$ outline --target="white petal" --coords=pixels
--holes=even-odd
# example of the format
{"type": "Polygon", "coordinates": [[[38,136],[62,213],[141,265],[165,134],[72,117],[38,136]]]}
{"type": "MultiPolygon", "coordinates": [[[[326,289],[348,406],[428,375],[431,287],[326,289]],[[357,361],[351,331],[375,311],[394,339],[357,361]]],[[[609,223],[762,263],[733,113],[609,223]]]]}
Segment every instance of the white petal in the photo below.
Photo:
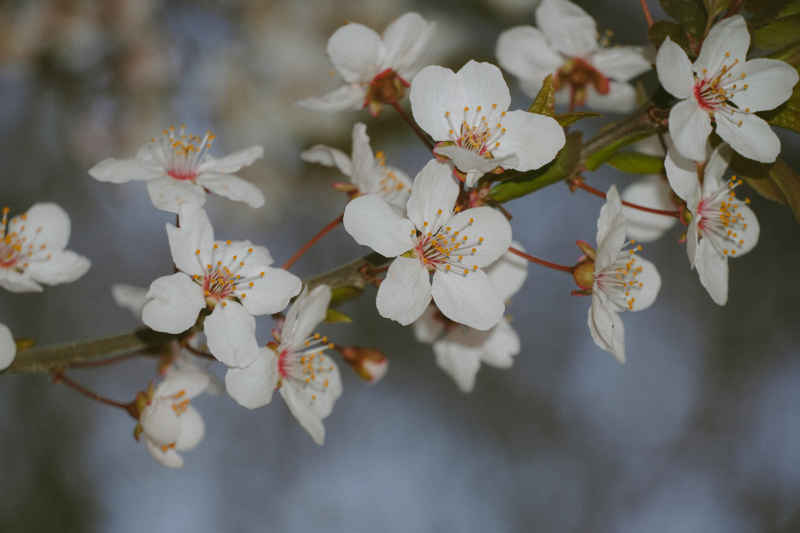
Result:
{"type": "Polygon", "coordinates": [[[508,113],[502,120],[503,127],[508,131],[500,138],[500,146],[493,151],[495,157],[502,158],[512,154],[516,155],[516,163],[503,164],[503,168],[511,168],[522,171],[537,169],[552,161],[565,143],[565,136],[563,128],[553,118],[543,115],[517,110],[508,113]]]}
{"type": "Polygon", "coordinates": [[[747,113],[737,113],[731,118],[721,113],[717,113],[716,133],[737,152],[746,157],[764,163],[774,162],[780,152],[780,140],[765,120],[756,115],[747,113]]]}
{"type": "Polygon", "coordinates": [[[674,146],[670,145],[664,162],[665,169],[669,184],[672,190],[692,208],[698,198],[700,187],[697,170],[697,166],[694,160],[684,157],[674,146]]]}
{"type": "Polygon", "coordinates": [[[298,106],[314,111],[321,111],[325,112],[351,110],[357,110],[363,108],[366,95],[366,86],[354,85],[344,85],[319,97],[314,97],[301,100],[297,102],[298,106]]]}
{"type": "Polygon", "coordinates": [[[401,216],[380,196],[376,194],[368,194],[356,198],[348,203],[345,209],[343,220],[343,224],[347,232],[361,245],[368,246],[382,255],[392,257],[399,255],[413,248],[414,244],[411,235],[414,228],[412,222],[401,216]]]}
{"type": "MultiPolygon", "coordinates": [[[[485,269],[485,271],[490,281],[504,301],[508,299],[521,289],[527,276],[527,271],[528,261],[525,259],[513,253],[506,251],[500,258],[485,269]]],[[[511,246],[521,251],[525,251],[524,247],[518,243],[512,241],[511,246]]]]}
{"type": "Polygon", "coordinates": [[[396,167],[388,166],[384,167],[385,172],[381,176],[381,180],[388,176],[392,181],[394,185],[394,189],[389,191],[385,190],[385,183],[377,182],[372,182],[379,187],[377,190],[369,191],[369,193],[376,192],[381,195],[389,204],[403,212],[405,211],[406,205],[411,192],[412,182],[406,173],[396,167]]]}
{"type": "Polygon", "coordinates": [[[433,350],[435,354],[437,365],[450,376],[464,393],[468,393],[473,390],[476,376],[481,364],[480,358],[483,351],[483,342],[486,332],[480,332],[463,327],[458,327],[450,334],[433,344],[433,350]],[[476,334],[482,338],[478,343],[470,342],[470,339],[464,339],[462,332],[472,336],[476,334]]]}
{"type": "Polygon", "coordinates": [[[758,241],[760,234],[760,226],[757,218],[755,214],[748,206],[741,202],[736,201],[736,213],[742,216],[741,221],[746,227],[746,229],[738,229],[736,232],[737,246],[735,247],[736,253],[735,258],[747,253],[754,248],[758,241]]]}
{"type": "Polygon", "coordinates": [[[342,395],[342,387],[341,378],[338,367],[334,361],[326,355],[320,354],[317,363],[320,368],[331,369],[323,375],[317,375],[310,383],[284,382],[288,386],[293,389],[294,396],[305,404],[319,419],[323,419],[330,415],[336,401],[342,395]],[[319,381],[327,381],[328,385],[324,386],[319,381]]]}
{"type": "Polygon", "coordinates": [[[14,360],[16,353],[16,344],[8,327],[1,323],[0,324],[0,371],[4,370],[9,367],[14,360]]]}
{"type": "Polygon", "coordinates": [[[495,208],[484,206],[464,210],[453,216],[448,223],[452,230],[460,232],[457,238],[463,240],[463,248],[453,251],[453,255],[460,254],[464,256],[463,264],[469,269],[474,265],[481,267],[487,266],[496,261],[507,252],[511,242],[511,226],[504,214],[495,208]],[[482,244],[477,243],[482,238],[482,244]],[[473,254],[472,249],[476,250],[473,254]]]}
{"type": "Polygon", "coordinates": [[[620,363],[625,363],[624,325],[618,314],[606,303],[605,296],[596,292],[592,297],[592,303],[589,309],[588,316],[588,324],[590,331],[592,337],[597,346],[615,356],[620,363]]]}
{"type": "Polygon", "coordinates": [[[249,366],[242,368],[229,368],[225,377],[225,383],[227,392],[237,403],[249,409],[254,409],[270,404],[273,392],[277,386],[278,376],[275,354],[272,349],[264,347],[260,350],[258,356],[249,366]]]}
{"type": "Polygon", "coordinates": [[[694,64],[694,70],[700,74],[705,68],[710,75],[716,74],[724,63],[730,63],[737,59],[742,63],[745,59],[750,43],[750,38],[744,18],[740,15],[737,15],[724,19],[713,26],[704,40],[700,53],[694,64]]]}
{"type": "Polygon", "coordinates": [[[746,73],[746,79],[738,82],[739,86],[745,81],[749,87],[744,90],[734,90],[731,99],[740,110],[748,109],[752,112],[774,109],[791,97],[793,87],[798,83],[798,71],[788,64],[782,61],[764,58],[749,60],[735,73],[739,76],[746,73]]]}
{"type": "Polygon", "coordinates": [[[316,145],[301,153],[301,159],[306,162],[320,164],[326,166],[336,166],[340,172],[348,177],[352,175],[352,165],[349,157],[343,152],[334,148],[322,145],[316,145]]]}
{"type": "Polygon", "coordinates": [[[176,443],[176,451],[187,451],[196,447],[203,438],[205,433],[205,425],[202,417],[196,409],[190,404],[186,410],[179,416],[180,426],[180,435],[176,443]]]}
{"type": "Polygon", "coordinates": [[[432,159],[425,166],[417,175],[412,186],[412,191],[406,206],[407,216],[420,231],[434,231],[447,221],[454,208],[459,192],[459,188],[453,176],[450,166],[432,159]],[[424,226],[426,221],[429,226],[424,226]]]}
{"type": "Polygon", "coordinates": [[[256,145],[233,153],[218,159],[208,156],[206,160],[198,167],[198,173],[201,174],[209,173],[214,174],[232,174],[244,167],[249,166],[262,157],[263,157],[263,147],[256,145]]]}
{"type": "Polygon", "coordinates": [[[159,177],[165,176],[164,169],[157,166],[149,162],[134,158],[130,159],[118,159],[110,158],[104,160],[97,164],[89,170],[89,174],[98,181],[114,183],[123,183],[134,180],[150,180],[159,177]]]}
{"type": "Polygon", "coordinates": [[[374,156],[366,130],[366,125],[362,123],[358,123],[354,125],[352,136],[352,181],[359,189],[363,193],[367,193],[376,192],[374,183],[378,178],[374,156]]]}
{"type": "Polygon", "coordinates": [[[451,126],[445,114],[449,113],[455,117],[463,116],[463,108],[468,105],[463,87],[460,79],[452,70],[438,66],[432,65],[424,68],[414,77],[409,94],[413,117],[417,124],[435,140],[439,141],[448,139],[451,126]]]}
{"type": "Polygon", "coordinates": [[[603,48],[595,52],[591,57],[591,61],[595,68],[608,77],[620,82],[625,82],[651,69],[651,63],[645,58],[643,48],[635,46],[616,46],[608,48],[603,48]]]}
{"type": "Polygon", "coordinates": [[[456,74],[464,90],[466,105],[471,108],[480,106],[484,109],[491,109],[496,105],[497,111],[505,111],[510,106],[510,92],[499,68],[493,64],[486,62],[477,62],[470,59],[456,74]]]}
{"type": "Polygon", "coordinates": [[[332,63],[347,82],[369,82],[377,74],[385,53],[384,46],[379,35],[371,29],[361,24],[351,23],[340,28],[330,37],[327,47],[327,51],[332,63]]]}
{"type": "Polygon", "coordinates": [[[627,113],[633,111],[636,107],[636,92],[633,86],[629,83],[610,81],[608,94],[599,94],[593,86],[587,87],[587,93],[586,106],[596,111],[619,113],[627,113]]]}
{"type": "Polygon", "coordinates": [[[237,286],[246,296],[241,299],[243,305],[248,312],[253,315],[273,314],[282,311],[288,304],[290,299],[298,295],[302,288],[302,281],[296,276],[286,270],[268,267],[263,267],[260,272],[264,272],[264,276],[251,277],[253,286],[243,285],[237,286]]]}
{"type": "Polygon", "coordinates": [[[719,305],[726,305],[728,296],[728,262],[727,258],[718,252],[712,244],[709,238],[702,238],[698,244],[695,265],[701,283],[705,288],[713,301],[719,305]]]}
{"type": "Polygon", "coordinates": [[[44,258],[49,253],[63,250],[68,243],[71,231],[71,225],[69,216],[64,209],[53,203],[36,203],[23,216],[14,216],[8,224],[7,234],[16,233],[27,238],[28,243],[34,242],[41,250],[33,254],[33,258],[44,258]]]}
{"type": "Polygon", "coordinates": [[[394,320],[405,326],[410,324],[422,315],[431,300],[431,290],[430,275],[417,258],[397,257],[390,266],[387,273],[378,290],[376,304],[379,313],[382,317],[394,320]]]}
{"type": "Polygon", "coordinates": [[[473,151],[458,146],[453,144],[434,147],[434,153],[441,156],[447,157],[457,169],[464,173],[469,174],[466,183],[467,187],[474,187],[479,178],[498,167],[513,168],[517,166],[517,158],[516,154],[499,158],[488,159],[473,151]]]}
{"type": "Polygon", "coordinates": [[[641,268],[641,270],[635,279],[643,285],[637,291],[631,291],[631,295],[634,299],[633,304],[630,310],[635,311],[641,311],[651,306],[654,302],[660,290],[661,284],[661,278],[659,273],[654,264],[648,260],[637,256],[633,269],[641,268]]]}
{"type": "Polygon", "coordinates": [[[193,326],[201,309],[205,308],[206,304],[201,287],[195,283],[185,273],[180,272],[158,278],[152,282],[146,296],[147,300],[142,310],[142,320],[149,327],[157,331],[176,334],[184,331],[193,326]]]}
{"type": "Polygon", "coordinates": [[[181,206],[186,205],[198,207],[203,206],[206,200],[206,195],[202,187],[188,181],[177,180],[170,177],[162,177],[148,182],[147,187],[148,193],[153,204],[158,209],[177,214],[181,206]]]}
{"type": "Polygon", "coordinates": [[[692,93],[694,81],[692,65],[685,51],[667,36],[660,47],[656,57],[656,67],[659,80],[661,84],[669,93],[678,98],[684,99],[689,97],[692,93]]]}
{"type": "Polygon", "coordinates": [[[9,291],[14,293],[35,292],[43,292],[43,287],[26,274],[21,274],[15,271],[7,269],[0,269],[0,286],[9,291]]]}
{"type": "Polygon", "coordinates": [[[731,148],[723,142],[714,149],[711,154],[705,167],[702,189],[703,189],[702,196],[708,198],[714,195],[721,189],[728,185],[722,180],[729,164],[732,154],[731,148]]]}
{"type": "Polygon", "coordinates": [[[146,300],[147,289],[140,287],[133,286],[125,284],[114,284],[111,288],[112,297],[117,305],[130,311],[137,319],[141,319],[141,312],[146,300]]]}
{"type": "Polygon", "coordinates": [[[607,235],[613,230],[616,225],[619,225],[619,217],[622,213],[622,208],[621,199],[615,185],[611,185],[606,195],[606,201],[602,207],[598,218],[597,225],[596,243],[599,245],[605,240],[607,235]]]}
{"type": "Polygon", "coordinates": [[[179,270],[190,275],[203,275],[205,271],[203,266],[211,262],[211,254],[214,241],[214,231],[207,214],[204,209],[190,205],[180,207],[178,220],[181,227],[176,227],[171,224],[166,225],[168,240],[173,261],[179,270]]]}
{"type": "Polygon", "coordinates": [[[247,312],[242,305],[232,301],[218,303],[212,313],[204,320],[204,330],[210,352],[220,361],[228,366],[243,367],[250,365],[258,356],[259,350],[255,336],[255,318],[247,312]]]}
{"type": "Polygon", "coordinates": [[[330,287],[326,285],[319,285],[309,292],[306,290],[300,295],[287,312],[285,322],[281,334],[282,343],[293,348],[302,348],[305,341],[313,331],[325,318],[332,295],[330,287]]]}
{"type": "Polygon", "coordinates": [[[712,129],[711,120],[707,112],[702,109],[692,100],[685,100],[673,106],[669,115],[669,131],[671,138],[678,150],[684,157],[697,161],[704,161],[706,156],[706,143],[712,129]]]}
{"type": "Polygon", "coordinates": [[[521,344],[519,336],[506,319],[502,319],[489,333],[484,345],[484,352],[482,356],[482,362],[498,368],[508,368],[512,366],[514,357],[520,353],[521,348],[521,344]]]}
{"type": "Polygon", "coordinates": [[[687,254],[691,268],[695,267],[699,236],[699,229],[698,225],[699,221],[698,217],[694,216],[688,227],[686,244],[687,248],[687,254]]]}
{"type": "Polygon", "coordinates": [[[441,318],[437,318],[438,314],[437,308],[433,305],[429,305],[421,316],[414,322],[413,327],[415,338],[419,342],[430,344],[437,340],[445,330],[445,323],[441,318]]]}
{"type": "MultiPolygon", "coordinates": [[[[672,191],[668,182],[659,175],[649,175],[633,183],[625,188],[622,193],[622,199],[628,202],[662,210],[675,210],[676,206],[672,198],[672,191]]],[[[629,238],[644,242],[651,242],[657,240],[677,223],[677,219],[673,217],[654,214],[628,207],[623,207],[623,212],[627,222],[627,234],[629,238]]]]}
{"type": "Polygon", "coordinates": [[[465,275],[448,272],[437,271],[434,275],[431,293],[437,306],[445,316],[454,321],[482,331],[490,329],[502,318],[505,308],[503,300],[482,270],[477,270],[465,275]]]}
{"type": "Polygon", "coordinates": [[[426,48],[435,28],[435,23],[427,21],[417,13],[411,12],[403,15],[392,22],[383,33],[383,41],[386,51],[386,55],[384,59],[384,66],[393,69],[402,76],[410,76],[415,72],[418,60],[421,54],[426,48]]]}
{"type": "Polygon", "coordinates": [[[555,72],[563,65],[564,59],[557,51],[553,50],[544,34],[539,30],[531,26],[517,26],[502,32],[498,39],[496,50],[497,61],[503,68],[515,75],[526,80],[535,80],[540,84],[547,75],[555,72]]]}
{"type": "Polygon", "coordinates": [[[234,201],[242,202],[253,208],[258,208],[263,206],[265,202],[264,196],[262,192],[258,187],[243,179],[233,175],[212,173],[207,172],[198,176],[196,181],[201,186],[218,195],[234,201]]]}
{"type": "Polygon", "coordinates": [[[292,414],[300,424],[309,434],[317,445],[323,445],[325,438],[325,430],[322,423],[322,419],[310,406],[306,401],[306,398],[300,395],[294,384],[287,382],[280,390],[286,404],[292,414]]]}
{"type": "Polygon", "coordinates": [[[184,462],[180,454],[178,454],[174,449],[169,448],[164,451],[158,446],[148,439],[145,439],[146,448],[153,458],[160,464],[165,467],[177,469],[183,467],[184,462]]]}
{"type": "Polygon", "coordinates": [[[180,434],[180,423],[176,410],[173,409],[173,402],[171,398],[160,398],[156,397],[143,411],[140,417],[140,421],[143,430],[148,440],[152,440],[157,446],[170,446],[175,444],[180,434]]]}
{"type": "Polygon", "coordinates": [[[536,16],[537,26],[542,29],[557,50],[569,56],[585,56],[598,47],[596,23],[593,18],[577,5],[565,0],[543,0],[536,10],[536,16]]]}
{"type": "Polygon", "coordinates": [[[90,268],[91,262],[85,257],[68,250],[62,250],[51,254],[49,259],[44,260],[31,263],[27,271],[31,278],[38,282],[53,285],[72,282],[83,276],[90,268]]]}

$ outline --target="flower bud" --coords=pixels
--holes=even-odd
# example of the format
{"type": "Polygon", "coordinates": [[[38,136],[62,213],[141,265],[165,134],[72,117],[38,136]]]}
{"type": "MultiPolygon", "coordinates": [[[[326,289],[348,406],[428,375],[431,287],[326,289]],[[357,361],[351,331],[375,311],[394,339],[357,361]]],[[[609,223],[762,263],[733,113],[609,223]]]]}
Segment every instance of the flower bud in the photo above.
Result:
{"type": "Polygon", "coordinates": [[[375,383],[381,380],[388,370],[388,365],[389,361],[385,355],[377,349],[354,346],[337,346],[336,348],[345,360],[361,378],[370,383],[375,383]]]}
{"type": "Polygon", "coordinates": [[[391,105],[403,99],[406,89],[411,85],[401,77],[393,69],[386,69],[375,77],[370,83],[365,99],[365,105],[373,116],[378,116],[383,104],[387,104],[391,105]]]}
{"type": "Polygon", "coordinates": [[[584,254],[573,268],[572,274],[577,285],[584,291],[591,291],[594,283],[594,261],[596,257],[596,252],[594,248],[585,241],[580,240],[575,243],[584,254]]]}

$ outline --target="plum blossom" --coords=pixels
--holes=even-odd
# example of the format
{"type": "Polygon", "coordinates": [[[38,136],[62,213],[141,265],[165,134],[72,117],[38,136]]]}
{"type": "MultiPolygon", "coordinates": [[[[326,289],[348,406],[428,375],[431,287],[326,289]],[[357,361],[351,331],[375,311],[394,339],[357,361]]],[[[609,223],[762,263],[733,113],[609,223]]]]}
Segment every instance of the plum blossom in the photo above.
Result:
{"type": "Polygon", "coordinates": [[[151,387],[136,398],[140,415],[134,434],[138,440],[142,436],[148,451],[154,459],[164,466],[172,468],[182,468],[183,459],[179,452],[188,451],[197,446],[204,436],[205,424],[200,414],[189,402],[206,390],[210,384],[208,375],[197,372],[175,372],[164,379],[156,388],[151,387]]]}
{"type": "Polygon", "coordinates": [[[416,176],[406,208],[407,218],[400,215],[380,196],[372,194],[353,199],[346,207],[343,220],[345,228],[356,241],[387,257],[395,258],[379,288],[376,303],[379,314],[407,326],[422,315],[432,299],[447,318],[479,330],[488,330],[502,318],[504,310],[503,296],[492,285],[482,267],[488,266],[506,252],[511,241],[511,226],[499,210],[483,206],[462,211],[455,206],[459,190],[448,165],[432,160],[416,176]]]}
{"type": "Polygon", "coordinates": [[[90,261],[85,257],[65,249],[71,233],[71,224],[68,214],[60,207],[53,203],[36,203],[27,212],[13,217],[9,221],[9,208],[3,208],[0,224],[0,286],[12,292],[39,292],[43,290],[41,284],[53,285],[72,282],[84,275],[90,267],[90,261]]]}
{"type": "Polygon", "coordinates": [[[625,311],[638,311],[648,308],[655,300],[661,285],[661,278],[654,264],[636,255],[642,247],[626,248],[633,241],[626,241],[627,224],[623,213],[621,200],[615,186],[611,186],[607,194],[607,200],[601,211],[597,225],[597,248],[596,252],[584,246],[584,251],[588,253],[593,264],[592,282],[590,286],[592,301],[588,314],[588,324],[592,338],[599,347],[615,356],[619,362],[625,363],[624,325],[618,313],[625,311]]]}
{"type": "Polygon", "coordinates": [[[714,150],[705,166],[703,184],[699,184],[695,162],[682,156],[675,148],[668,151],[665,167],[670,184],[677,195],[684,199],[691,214],[686,240],[687,252],[691,266],[696,269],[701,283],[716,304],[725,306],[728,296],[728,259],[741,256],[753,249],[759,239],[760,227],[754,212],[747,206],[749,199],[742,201],[736,198],[734,189],[743,183],[734,176],[726,182],[722,180],[731,156],[730,146],[722,144],[714,150]]]}
{"type": "Polygon", "coordinates": [[[379,113],[383,104],[390,104],[400,101],[419,67],[418,62],[427,45],[435,27],[435,23],[429,22],[416,13],[411,12],[403,15],[391,23],[381,36],[371,29],[361,24],[350,23],[338,29],[330,38],[327,45],[327,52],[331,62],[345,82],[343,86],[320,97],[301,100],[297,104],[308,109],[319,111],[337,111],[367,108],[374,117],[379,113]]]}
{"type": "Polygon", "coordinates": [[[287,306],[290,299],[300,292],[302,285],[300,279],[285,270],[270,267],[273,261],[266,247],[253,245],[250,241],[215,241],[213,229],[204,210],[193,206],[183,206],[179,213],[179,228],[167,223],[167,231],[170,249],[177,272],[157,279],[150,285],[142,312],[142,321],[154,330],[177,334],[192,327],[203,309],[211,309],[203,325],[210,351],[217,359],[229,366],[245,366],[251,363],[257,351],[254,316],[279,312],[287,306]]]}
{"type": "MultiPolygon", "coordinates": [[[[520,339],[516,332],[505,317],[488,331],[480,331],[456,324],[444,317],[435,306],[430,305],[423,315],[414,324],[414,332],[418,341],[432,344],[437,364],[443,370],[452,378],[463,392],[467,393],[473,390],[477,373],[482,363],[499,368],[510,368],[513,363],[513,358],[520,353],[520,339]]],[[[508,252],[485,270],[489,280],[505,301],[521,288],[527,275],[527,261],[518,256],[508,252]]],[[[516,249],[523,249],[518,243],[511,243],[516,249]]]]}
{"type": "Polygon", "coordinates": [[[705,146],[712,129],[737,152],[748,158],[763,162],[774,162],[780,150],[780,140],[765,121],[754,113],[776,108],[791,96],[793,87],[798,81],[798,71],[782,61],[765,58],[745,60],[750,44],[750,38],[744,18],[738,14],[716,23],[709,31],[696,61],[692,64],[684,50],[667,37],[658,51],[656,65],[659,79],[663,87],[681,101],[672,107],[669,117],[669,132],[681,156],[697,161],[705,160],[705,146]]]}
{"type": "Polygon", "coordinates": [[[0,371],[4,370],[12,364],[15,358],[16,352],[16,344],[9,328],[0,322],[0,371]]]}
{"type": "Polygon", "coordinates": [[[449,160],[465,177],[466,186],[472,187],[482,175],[500,169],[531,170],[539,168],[552,161],[565,143],[565,135],[562,127],[551,117],[522,110],[508,111],[510,103],[510,92],[499,69],[494,65],[470,60],[457,73],[440,66],[428,66],[421,70],[412,83],[410,98],[414,119],[437,143],[434,153],[449,160]]]}
{"type": "Polygon", "coordinates": [[[365,124],[358,123],[353,126],[352,141],[352,152],[351,157],[337,149],[322,145],[317,145],[301,153],[301,157],[305,162],[317,163],[327,166],[336,166],[340,172],[350,178],[352,185],[338,187],[354,195],[365,194],[377,194],[381,196],[390,204],[403,209],[410,193],[411,181],[405,173],[396,167],[387,166],[383,153],[373,154],[365,124]]]}
{"type": "Polygon", "coordinates": [[[332,294],[330,287],[321,284],[311,291],[305,290],[290,307],[281,328],[275,332],[278,345],[268,346],[258,351],[255,359],[248,367],[229,369],[225,378],[228,394],[241,405],[250,409],[258,408],[270,403],[273,391],[277,388],[292,414],[318,445],[324,444],[325,432],[323,421],[331,412],[336,401],[342,392],[341,378],[336,363],[324,353],[326,349],[334,348],[328,339],[313,331],[325,318],[332,294]]]}
{"type": "Polygon", "coordinates": [[[622,46],[604,47],[599,41],[595,20],[576,4],[565,0],[543,0],[536,9],[537,28],[529,25],[517,26],[503,32],[498,39],[496,52],[499,64],[520,79],[522,90],[532,98],[537,95],[546,76],[553,73],[557,104],[569,104],[571,108],[584,105],[599,111],[624,113],[632,111],[636,105],[636,92],[630,80],[651,69],[650,62],[645,59],[642,47],[622,46]]]}
{"type": "Polygon", "coordinates": [[[155,138],[140,148],[135,157],[128,159],[118,159],[110,158],[102,161],[89,170],[89,174],[100,182],[123,183],[130,181],[147,181],[147,189],[154,207],[177,214],[182,205],[202,206],[205,202],[207,191],[256,208],[264,205],[264,196],[257,187],[233,174],[263,156],[263,147],[253,146],[218,159],[211,156],[210,152],[215,136],[209,131],[202,137],[186,133],[185,125],[178,128],[172,127],[163,130],[161,138],[155,138]]]}

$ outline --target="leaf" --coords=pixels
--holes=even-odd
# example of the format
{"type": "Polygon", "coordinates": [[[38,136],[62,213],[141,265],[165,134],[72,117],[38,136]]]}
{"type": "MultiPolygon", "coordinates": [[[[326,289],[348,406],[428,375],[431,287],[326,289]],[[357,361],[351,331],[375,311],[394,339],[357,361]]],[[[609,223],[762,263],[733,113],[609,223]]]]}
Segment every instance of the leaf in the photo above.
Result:
{"type": "Polygon", "coordinates": [[[606,162],[606,163],[615,168],[624,172],[636,174],[662,174],[665,172],[664,167],[664,157],[651,155],[630,151],[614,153],[606,162]]]}
{"type": "Polygon", "coordinates": [[[800,13],[777,19],[756,29],[752,33],[753,45],[764,50],[772,50],[782,48],[800,41],[800,13]]]}
{"type": "Polygon", "coordinates": [[[602,116],[600,113],[588,112],[571,112],[573,113],[562,114],[554,116],[555,120],[563,127],[566,127],[577,121],[587,118],[599,117],[602,116]]]}
{"type": "Polygon", "coordinates": [[[763,114],[763,117],[772,125],[792,130],[796,132],[800,133],[800,83],[794,89],[791,97],[783,104],[774,110],[763,114]]]}
{"type": "Polygon", "coordinates": [[[705,7],[708,19],[713,19],[726,10],[730,7],[731,0],[703,0],[704,7],[705,7]]]}
{"type": "Polygon", "coordinates": [[[543,81],[542,87],[528,110],[528,112],[541,114],[549,116],[554,116],[555,94],[555,90],[553,82],[553,75],[549,74],[543,81]]]}
{"type": "Polygon", "coordinates": [[[762,179],[743,177],[746,183],[761,196],[771,201],[785,205],[786,203],[781,190],[776,183],[768,179],[762,179]]]}
{"type": "Polygon", "coordinates": [[[749,162],[742,157],[737,155],[731,162],[732,167],[755,191],[768,200],[787,205],[792,209],[796,221],[800,224],[800,177],[784,160],[778,159],[774,164],[766,164],[754,162],[749,162]]]}
{"type": "Polygon", "coordinates": [[[680,25],[674,22],[662,21],[657,21],[648,31],[648,37],[650,41],[657,50],[661,45],[667,36],[685,51],[689,52],[689,43],[686,34],[680,25]]]}
{"type": "Polygon", "coordinates": [[[351,323],[352,319],[347,315],[341,312],[334,309],[329,308],[326,313],[325,322],[330,323],[351,323]]]}
{"type": "Polygon", "coordinates": [[[354,298],[362,292],[359,288],[351,286],[340,286],[332,289],[332,296],[330,306],[334,307],[346,301],[354,298]]]}
{"type": "Polygon", "coordinates": [[[554,161],[542,168],[531,172],[522,173],[495,186],[490,192],[489,197],[496,202],[501,203],[524,196],[544,187],[565,179],[572,175],[578,165],[582,144],[582,132],[573,132],[567,135],[565,145],[557,155],[554,161]]]}
{"type": "Polygon", "coordinates": [[[792,0],[779,11],[778,17],[785,17],[793,15],[800,14],[800,0],[792,0]]]}
{"type": "Polygon", "coordinates": [[[795,43],[769,55],[769,58],[780,60],[785,62],[797,68],[800,67],[800,43],[795,43]]]}
{"type": "Polygon", "coordinates": [[[621,149],[635,142],[648,137],[656,133],[653,129],[644,131],[634,131],[605,146],[588,156],[584,164],[588,170],[594,170],[607,161],[621,149]]]}
{"type": "Polygon", "coordinates": [[[665,12],[678,22],[688,33],[698,37],[702,37],[706,24],[706,13],[701,0],[661,0],[660,3],[665,12]]]}

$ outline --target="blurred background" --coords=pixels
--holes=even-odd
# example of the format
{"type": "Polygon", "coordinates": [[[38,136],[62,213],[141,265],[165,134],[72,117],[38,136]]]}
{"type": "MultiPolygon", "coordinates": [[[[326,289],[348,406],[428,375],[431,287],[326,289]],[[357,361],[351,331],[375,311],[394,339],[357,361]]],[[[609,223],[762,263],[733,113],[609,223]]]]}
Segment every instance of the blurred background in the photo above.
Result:
{"type": "MultiPolygon", "coordinates": [[[[524,346],[511,371],[481,368],[474,393],[465,396],[435,364],[430,347],[416,343],[410,330],[376,316],[373,291],[343,308],[356,323],[323,328],[338,342],[381,347],[391,359],[390,372],[378,386],[367,386],[343,365],[345,391],[326,423],[327,444],[318,448],[278,400],[257,411],[246,411],[227,398],[202,397],[195,403],[206,419],[207,436],[178,472],[160,467],[132,437],[134,421],[120,412],[92,402],[40,375],[0,376],[0,532],[283,531],[539,531],[751,533],[800,531],[800,230],[787,208],[753,197],[763,232],[755,252],[731,262],[730,304],[720,309],[711,301],[688,265],[678,228],[643,252],[660,267],[664,283],[658,304],[646,312],[625,314],[629,362],[623,366],[593,344],[585,324],[589,299],[569,296],[571,280],[559,272],[530,266],[528,281],[509,309],[524,346]]],[[[329,188],[341,175],[300,161],[300,150],[319,142],[349,151],[352,123],[365,120],[374,148],[413,176],[428,159],[423,146],[389,108],[376,121],[365,112],[320,114],[295,107],[294,100],[323,93],[338,84],[324,51],[328,35],[349,20],[381,30],[396,17],[412,9],[438,23],[428,60],[457,69],[468,59],[493,60],[497,36],[505,27],[532,22],[535,0],[458,1],[352,0],[345,2],[247,1],[0,1],[0,191],[3,203],[19,213],[36,201],[56,201],[72,215],[71,248],[93,259],[91,272],[76,283],[47,289],[43,294],[0,294],[0,319],[18,336],[33,337],[41,344],[117,334],[137,326],[131,314],[114,306],[108,288],[116,281],[143,286],[172,268],[163,225],[173,217],[152,208],[142,183],[117,186],[91,180],[86,170],[106,156],[125,157],[169,124],[186,123],[195,133],[211,128],[218,136],[215,155],[263,143],[266,157],[241,173],[264,190],[268,204],[258,211],[217,197],[206,203],[218,235],[265,243],[279,264],[344,208],[345,198],[329,188]]],[[[516,238],[534,254],[569,265],[578,257],[575,239],[593,240],[601,200],[559,184],[509,204],[516,238]]],[[[101,369],[72,371],[72,377],[111,397],[127,401],[154,376],[154,361],[144,358],[101,369]]],[[[643,44],[647,30],[636,0],[579,1],[620,44],[643,44]]],[[[339,228],[302,258],[294,269],[301,277],[319,273],[366,253],[339,228]]],[[[595,186],[626,185],[636,177],[605,170],[589,175],[595,186]]],[[[784,136],[784,157],[800,169],[797,139],[784,136]]],[[[507,76],[517,107],[528,104],[511,77],[507,76]]],[[[259,321],[259,338],[268,340],[270,321],[259,321]]],[[[588,134],[604,123],[597,120],[579,124],[588,134]]]]}

